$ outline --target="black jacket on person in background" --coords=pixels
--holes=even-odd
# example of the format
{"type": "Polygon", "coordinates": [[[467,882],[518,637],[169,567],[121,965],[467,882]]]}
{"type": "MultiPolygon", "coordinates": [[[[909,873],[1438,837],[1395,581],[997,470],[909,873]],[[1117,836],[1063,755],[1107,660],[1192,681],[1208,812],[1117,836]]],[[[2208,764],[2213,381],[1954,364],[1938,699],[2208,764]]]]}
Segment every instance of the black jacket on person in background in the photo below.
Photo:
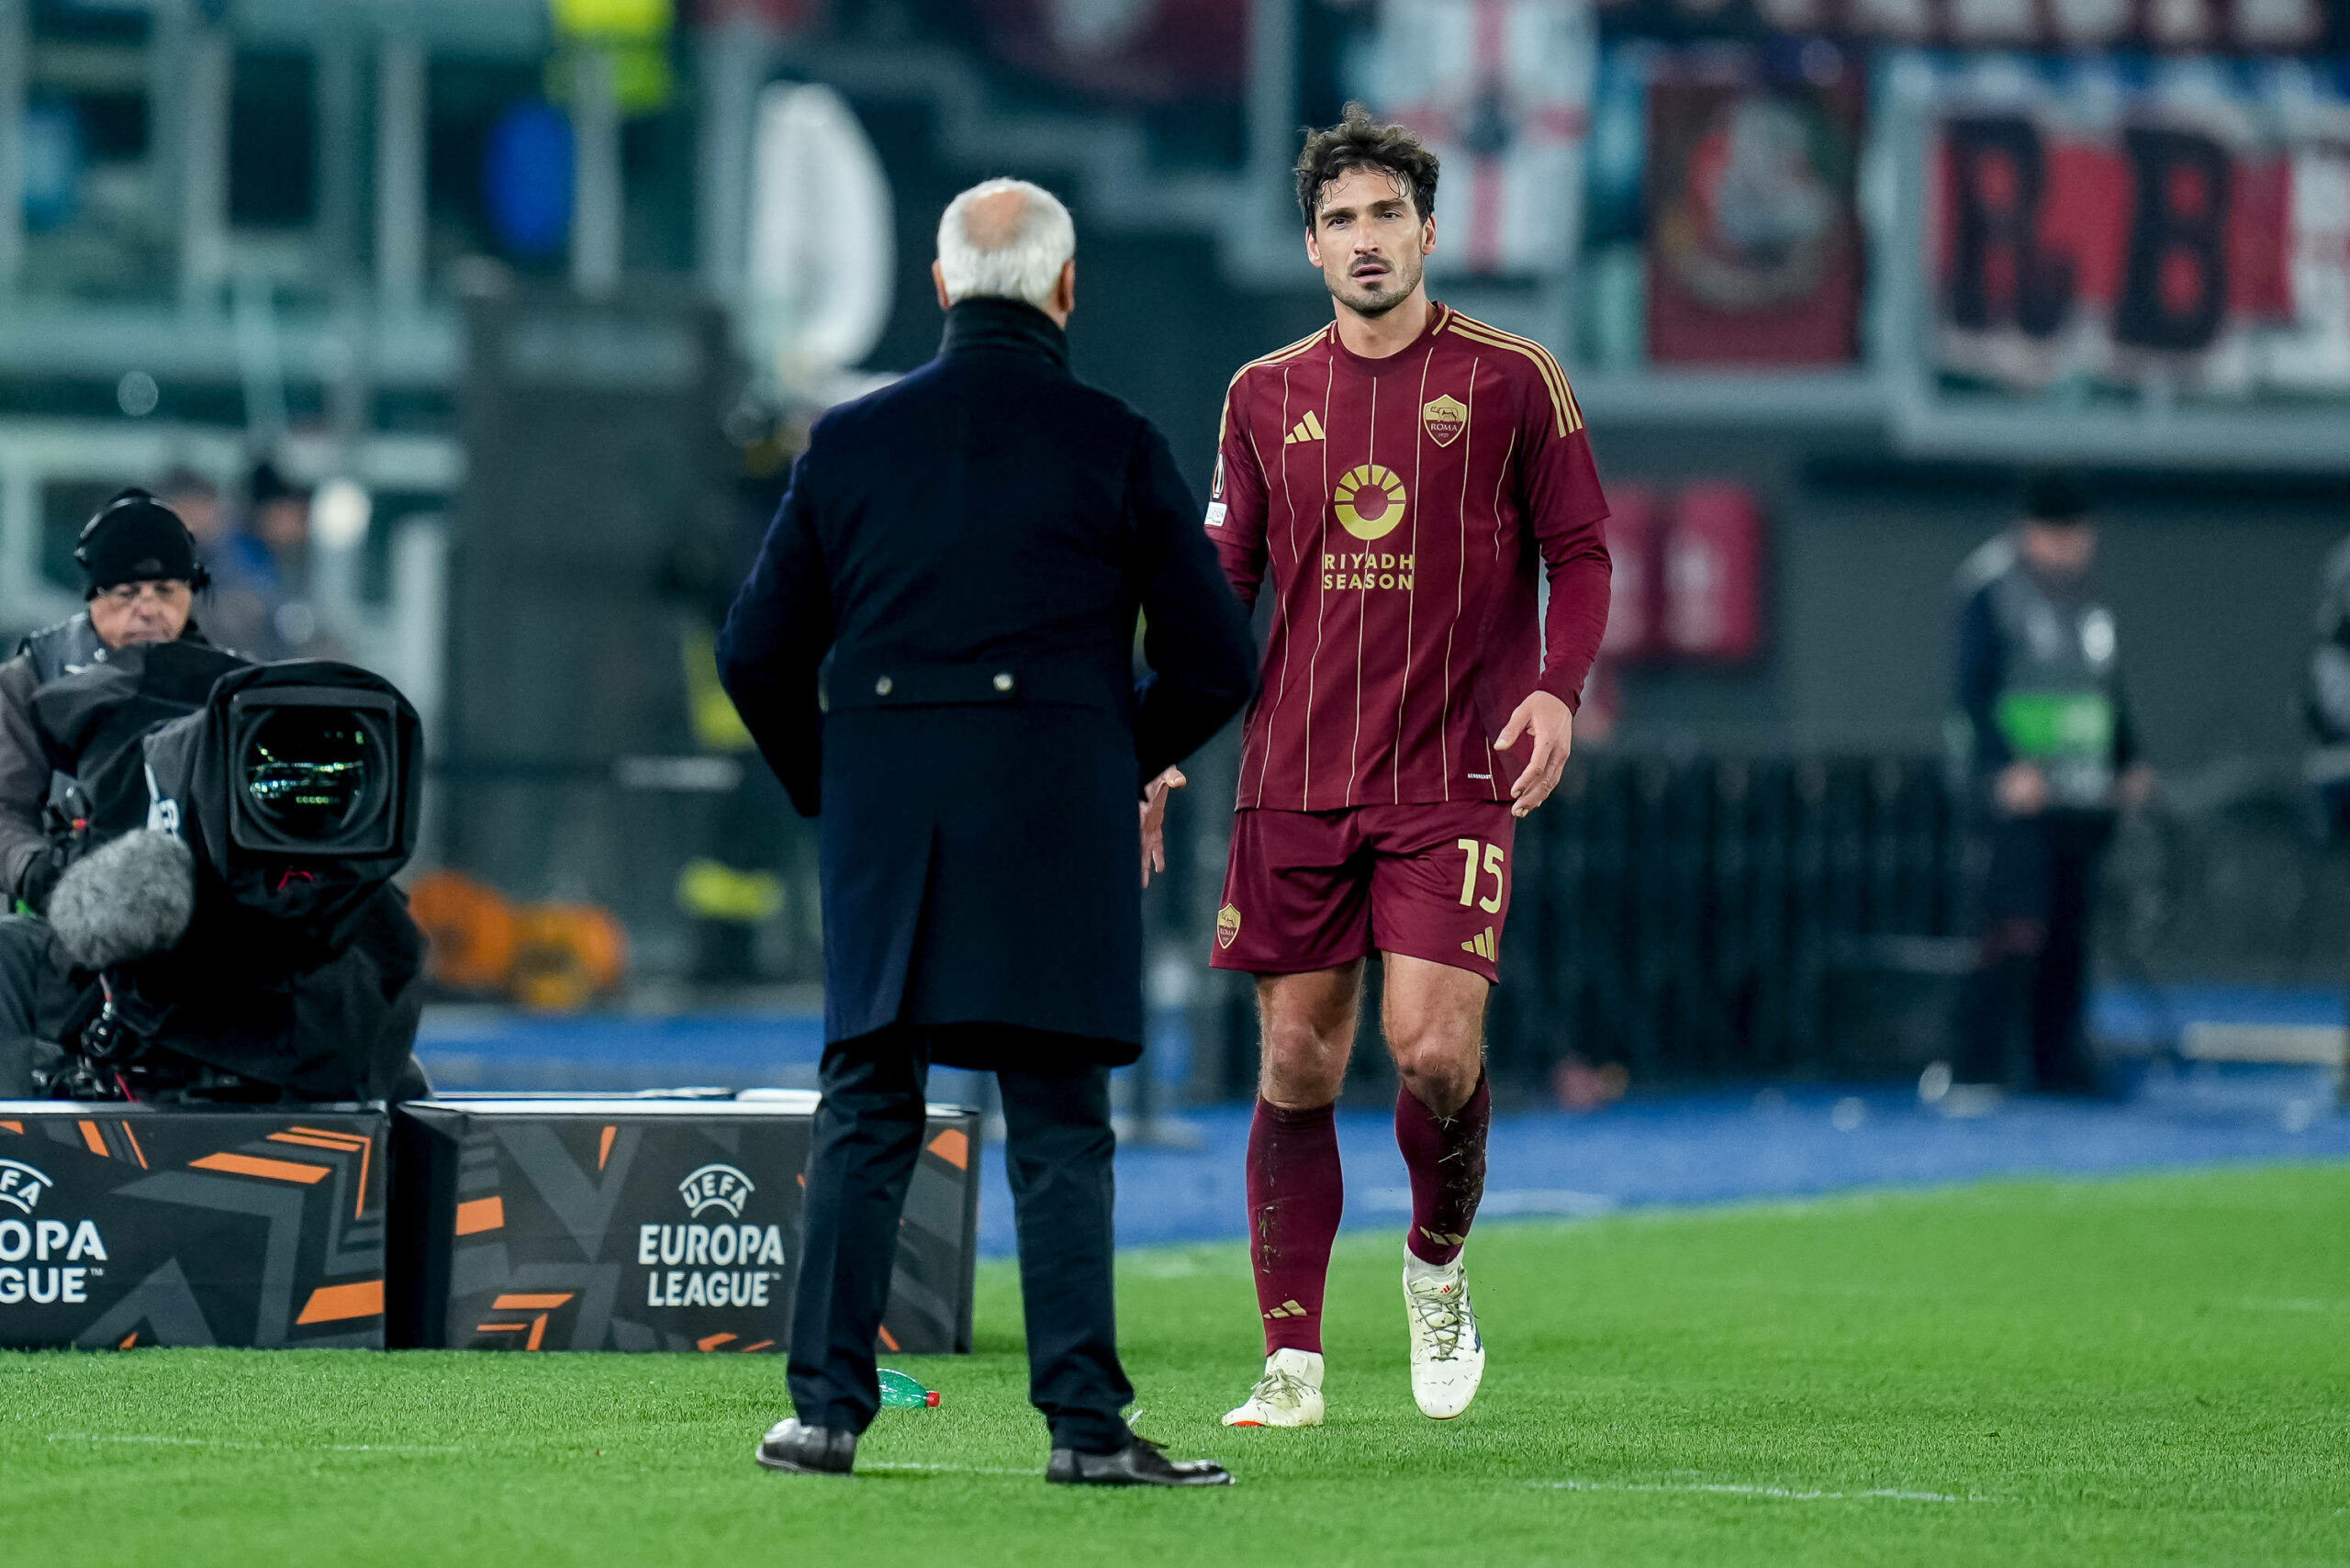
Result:
{"type": "MultiPolygon", "coordinates": [[[[1069,373],[1064,334],[1042,312],[1020,302],[979,298],[952,307],[940,355],[900,381],[820,420],[718,643],[721,676],[746,725],[803,814],[820,815],[828,1040],[850,1039],[891,1025],[1008,1025],[1069,1037],[1072,1060],[1121,1064],[1136,1059],[1142,1036],[1137,801],[1142,782],[1191,753],[1243,707],[1256,679],[1253,641],[1162,437],[1139,413],[1069,373]],[[1133,652],[1138,613],[1149,677],[1135,679],[1133,652]]],[[[937,1060],[976,1068],[1050,1066],[976,1058],[956,1045],[1004,1035],[937,1032],[937,1060]]]]}
{"type": "Polygon", "coordinates": [[[2036,634],[2056,638],[2068,648],[2102,618],[2105,650],[2082,680],[2101,691],[2111,710],[2110,745],[2104,761],[2109,773],[2118,777],[2139,757],[2134,721],[2121,673],[2112,620],[2086,577],[2068,582],[2044,582],[2033,577],[2011,535],[2004,533],[1984,543],[1962,565],[1954,585],[1958,599],[1953,660],[1957,709],[1966,731],[1966,754],[1975,794],[1987,798],[1995,776],[2020,757],[2002,722],[2001,701],[2027,673],[2016,666],[2026,662],[2020,640],[2031,633],[2015,624],[2012,604],[2004,614],[1999,596],[2019,588],[2029,608],[2044,613],[2049,623],[2036,634]]]}

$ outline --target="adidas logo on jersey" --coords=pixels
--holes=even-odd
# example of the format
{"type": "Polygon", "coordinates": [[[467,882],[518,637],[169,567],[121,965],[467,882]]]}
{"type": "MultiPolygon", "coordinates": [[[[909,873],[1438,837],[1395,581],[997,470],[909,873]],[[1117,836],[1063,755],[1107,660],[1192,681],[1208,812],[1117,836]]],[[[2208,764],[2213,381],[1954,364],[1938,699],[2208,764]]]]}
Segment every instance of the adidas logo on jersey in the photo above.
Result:
{"type": "Polygon", "coordinates": [[[1497,941],[1493,927],[1488,927],[1479,935],[1460,944],[1462,949],[1489,961],[1497,961],[1497,941]]]}
{"type": "Polygon", "coordinates": [[[1324,440],[1326,433],[1315,413],[1309,409],[1285,437],[1283,444],[1292,444],[1324,440]]]}

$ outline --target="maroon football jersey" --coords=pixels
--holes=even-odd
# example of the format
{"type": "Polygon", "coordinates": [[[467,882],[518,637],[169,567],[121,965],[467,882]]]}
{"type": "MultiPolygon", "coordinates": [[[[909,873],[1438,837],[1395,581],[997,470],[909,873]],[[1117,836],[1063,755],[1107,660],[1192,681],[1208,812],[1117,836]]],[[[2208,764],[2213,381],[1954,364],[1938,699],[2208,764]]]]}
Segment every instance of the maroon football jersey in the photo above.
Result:
{"type": "Polygon", "coordinates": [[[1524,738],[1504,757],[1492,745],[1516,704],[1538,687],[1574,706],[1603,635],[1610,570],[1601,526],[1607,514],[1579,409],[1557,361],[1539,345],[1437,305],[1423,336],[1394,356],[1366,360],[1345,348],[1333,326],[1241,368],[1228,389],[1207,527],[1234,588],[1252,608],[1269,570],[1275,599],[1259,694],[1247,720],[1238,805],[1308,811],[1472,799],[1503,800],[1532,753],[1524,738]],[[1538,610],[1538,565],[1550,582],[1547,618],[1538,610]]]}

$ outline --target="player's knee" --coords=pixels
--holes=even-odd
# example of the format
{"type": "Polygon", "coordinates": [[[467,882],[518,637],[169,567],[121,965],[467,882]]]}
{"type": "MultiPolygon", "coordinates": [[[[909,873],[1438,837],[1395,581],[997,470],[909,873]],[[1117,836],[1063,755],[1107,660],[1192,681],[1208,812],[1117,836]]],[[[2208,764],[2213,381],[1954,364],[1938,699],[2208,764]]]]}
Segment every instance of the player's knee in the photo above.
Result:
{"type": "Polygon", "coordinates": [[[1342,1068],[1350,1050],[1352,1031],[1325,1026],[1312,1020],[1288,1020],[1270,1022],[1265,1028],[1264,1047],[1268,1059],[1285,1068],[1304,1069],[1326,1063],[1334,1057],[1342,1068]]]}
{"type": "Polygon", "coordinates": [[[1389,1041],[1402,1086],[1438,1114],[1449,1114],[1472,1094],[1482,1067],[1479,1042],[1472,1036],[1463,1039],[1451,1031],[1427,1029],[1404,1032],[1389,1041]]]}
{"type": "Polygon", "coordinates": [[[1264,1076],[1267,1096],[1277,1103],[1304,1106],[1326,1103],[1336,1095],[1351,1052],[1351,1029],[1342,1032],[1310,1017],[1268,1018],[1263,1034],[1264,1076]]]}

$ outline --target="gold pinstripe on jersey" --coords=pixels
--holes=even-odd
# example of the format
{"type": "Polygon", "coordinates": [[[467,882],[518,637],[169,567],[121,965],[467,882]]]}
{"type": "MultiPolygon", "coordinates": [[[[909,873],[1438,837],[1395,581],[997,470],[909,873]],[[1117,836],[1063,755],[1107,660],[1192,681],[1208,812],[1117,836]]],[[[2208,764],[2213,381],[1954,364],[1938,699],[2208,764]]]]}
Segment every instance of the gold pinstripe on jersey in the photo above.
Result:
{"type": "Polygon", "coordinates": [[[1505,332],[1455,311],[1449,311],[1438,330],[1450,330],[1472,341],[1513,351],[1533,361],[1550,392],[1558,420],[1558,433],[1562,436],[1582,429],[1584,421],[1565,375],[1553,355],[1538,342],[1505,332]]]}
{"type": "Polygon", "coordinates": [[[1220,449],[1228,427],[1231,398],[1240,380],[1251,370],[1278,364],[1304,353],[1319,343],[1334,328],[1326,325],[1304,338],[1272,353],[1246,363],[1236,371],[1227,385],[1227,390],[1219,421],[1218,442],[1220,449]]]}
{"type": "Polygon", "coordinates": [[[1456,315],[1449,325],[1466,339],[1521,353],[1534,363],[1550,394],[1562,435],[1583,428],[1583,418],[1563,372],[1553,356],[1538,342],[1501,331],[1471,319],[1456,315]]]}

